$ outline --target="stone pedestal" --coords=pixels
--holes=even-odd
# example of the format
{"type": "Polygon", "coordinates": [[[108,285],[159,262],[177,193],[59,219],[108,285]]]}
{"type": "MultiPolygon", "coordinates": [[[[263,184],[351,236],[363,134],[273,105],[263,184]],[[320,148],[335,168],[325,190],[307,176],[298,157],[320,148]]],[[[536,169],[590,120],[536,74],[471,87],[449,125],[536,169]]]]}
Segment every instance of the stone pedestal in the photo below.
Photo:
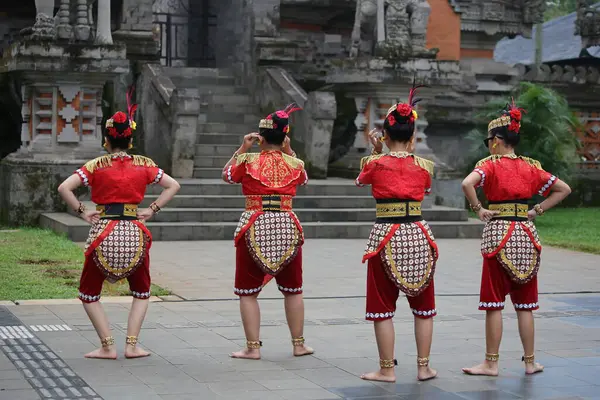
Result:
{"type": "Polygon", "coordinates": [[[27,40],[15,43],[5,55],[0,66],[0,74],[4,83],[18,91],[22,102],[21,109],[22,125],[20,134],[22,146],[17,152],[10,155],[1,163],[0,193],[29,190],[36,194],[28,197],[13,195],[0,196],[0,208],[10,211],[3,218],[5,223],[16,224],[35,224],[39,211],[52,211],[61,205],[53,200],[56,189],[56,180],[64,175],[52,172],[57,165],[68,165],[69,171],[75,165],[103,154],[102,143],[102,94],[105,83],[129,71],[129,65],[125,57],[125,47],[121,45],[95,46],[89,43],[77,43],[27,40]],[[26,170],[39,177],[40,184],[25,183],[19,171],[26,170]],[[18,210],[16,214],[10,210],[18,210]]]}

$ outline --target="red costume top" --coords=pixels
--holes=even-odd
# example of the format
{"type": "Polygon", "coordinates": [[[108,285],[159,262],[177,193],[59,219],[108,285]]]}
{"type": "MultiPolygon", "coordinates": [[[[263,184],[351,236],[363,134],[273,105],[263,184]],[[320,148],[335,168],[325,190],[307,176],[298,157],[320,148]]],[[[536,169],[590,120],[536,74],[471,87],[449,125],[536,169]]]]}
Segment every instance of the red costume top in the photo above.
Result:
{"type": "Polygon", "coordinates": [[[555,176],[543,170],[539,162],[526,157],[511,155],[492,155],[478,162],[474,170],[482,177],[478,187],[482,187],[490,203],[490,210],[498,212],[498,216],[486,224],[484,229],[481,250],[484,257],[489,258],[496,257],[514,282],[521,283],[526,283],[536,276],[540,263],[541,243],[534,223],[527,219],[528,206],[526,201],[536,195],[547,196],[557,180],[555,176]]]}
{"type": "Polygon", "coordinates": [[[293,260],[304,240],[302,228],[292,208],[292,197],[296,195],[297,185],[306,185],[308,178],[302,161],[279,151],[265,151],[260,153],[247,153],[236,156],[236,165],[230,165],[225,172],[229,183],[241,183],[243,193],[246,197],[246,210],[241,216],[234,238],[236,246],[240,245],[244,237],[250,253],[257,264],[268,274],[275,275],[293,260]]]}
{"type": "Polygon", "coordinates": [[[91,193],[93,203],[104,205],[118,203],[137,204],[141,203],[145,195],[147,185],[158,183],[164,175],[163,170],[157,167],[151,159],[136,155],[129,155],[124,152],[102,156],[87,163],[75,172],[80,178],[83,184],[92,188],[91,193]]]}
{"type": "Polygon", "coordinates": [[[545,196],[549,194],[550,189],[556,181],[556,177],[548,172],[544,171],[538,161],[525,157],[512,154],[503,156],[493,155],[482,160],[477,163],[474,171],[480,174],[481,180],[478,187],[482,187],[486,196],[489,201],[494,202],[523,199],[529,199],[537,194],[545,196]]]}
{"type": "Polygon", "coordinates": [[[120,152],[102,156],[90,161],[75,172],[79,177],[84,185],[92,188],[92,201],[101,207],[101,220],[93,225],[86,243],[85,256],[93,260],[110,282],[114,282],[132,275],[140,266],[147,265],[147,252],[151,246],[152,240],[151,233],[142,221],[137,220],[137,205],[143,200],[148,184],[158,183],[165,174],[150,158],[120,152]],[[113,213],[103,206],[123,204],[120,216],[104,215],[113,213]]]}
{"type": "Polygon", "coordinates": [[[373,196],[377,201],[377,214],[378,220],[373,226],[363,258],[363,262],[374,257],[381,257],[386,273],[399,289],[409,296],[416,296],[425,290],[429,285],[433,276],[438,255],[437,246],[429,226],[421,217],[421,203],[426,193],[430,192],[434,164],[430,161],[406,152],[393,152],[387,155],[383,154],[366,157],[361,161],[361,172],[356,181],[357,186],[372,185],[373,196]],[[393,217],[386,221],[385,216],[393,217]],[[383,223],[379,220],[383,216],[383,223]]]}
{"type": "Polygon", "coordinates": [[[429,161],[405,152],[376,155],[362,159],[361,172],[356,181],[357,186],[372,185],[372,194],[375,199],[386,199],[390,198],[420,201],[424,199],[425,194],[431,192],[431,174],[433,170],[433,163],[429,161]]]}

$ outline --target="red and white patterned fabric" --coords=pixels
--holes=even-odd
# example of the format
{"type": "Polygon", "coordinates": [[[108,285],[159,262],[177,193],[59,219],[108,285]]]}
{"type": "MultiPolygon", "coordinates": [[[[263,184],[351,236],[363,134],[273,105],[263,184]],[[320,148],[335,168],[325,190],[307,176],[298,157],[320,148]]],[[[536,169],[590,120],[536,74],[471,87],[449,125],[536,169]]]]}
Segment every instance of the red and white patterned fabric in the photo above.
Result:
{"type": "Polygon", "coordinates": [[[537,231],[533,222],[529,221],[524,222],[516,221],[494,220],[487,223],[484,229],[481,245],[482,255],[486,258],[491,258],[495,257],[506,271],[512,280],[518,283],[526,283],[536,276],[540,265],[540,256],[542,248],[537,231]]]}
{"type": "Polygon", "coordinates": [[[433,276],[438,256],[438,249],[433,235],[426,221],[413,222],[415,223],[387,224],[377,223],[373,226],[363,258],[364,262],[376,256],[380,257],[390,280],[403,292],[408,296],[416,296],[426,289],[433,276]]]}

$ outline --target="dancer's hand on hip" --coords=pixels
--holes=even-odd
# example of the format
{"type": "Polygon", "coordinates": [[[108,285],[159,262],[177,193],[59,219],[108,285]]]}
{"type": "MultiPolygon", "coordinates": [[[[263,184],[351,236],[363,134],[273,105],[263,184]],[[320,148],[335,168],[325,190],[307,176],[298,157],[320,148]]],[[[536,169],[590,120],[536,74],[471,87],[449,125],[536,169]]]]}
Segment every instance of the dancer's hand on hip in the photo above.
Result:
{"type": "Polygon", "coordinates": [[[85,211],[81,214],[81,218],[85,220],[87,222],[91,224],[94,224],[100,221],[100,211],[94,210],[88,210],[90,211],[85,211]]]}
{"type": "Polygon", "coordinates": [[[138,210],[137,215],[138,219],[144,221],[146,221],[154,216],[154,214],[155,214],[153,210],[149,208],[144,208],[146,209],[142,209],[138,210]]]}

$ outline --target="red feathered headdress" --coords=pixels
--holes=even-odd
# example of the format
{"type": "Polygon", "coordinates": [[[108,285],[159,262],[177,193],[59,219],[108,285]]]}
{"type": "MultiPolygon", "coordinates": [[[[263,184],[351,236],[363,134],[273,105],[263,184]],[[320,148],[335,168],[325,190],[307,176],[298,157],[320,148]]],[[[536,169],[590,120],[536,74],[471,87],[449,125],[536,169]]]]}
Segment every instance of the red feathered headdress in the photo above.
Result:
{"type": "Polygon", "coordinates": [[[398,103],[392,106],[388,111],[386,115],[386,118],[391,127],[397,123],[407,122],[414,123],[418,118],[418,114],[414,108],[419,101],[423,100],[415,97],[418,89],[422,87],[427,87],[424,85],[416,85],[413,81],[413,86],[410,91],[408,98],[407,103],[398,103]],[[394,111],[396,111],[396,114],[401,118],[398,118],[393,115],[394,111]]]}
{"type": "Polygon", "coordinates": [[[289,133],[289,118],[290,114],[296,111],[303,110],[296,103],[292,103],[285,108],[286,109],[276,111],[260,121],[259,125],[259,129],[278,129],[285,133],[289,133]]]}
{"type": "Polygon", "coordinates": [[[114,138],[128,138],[132,136],[133,132],[136,128],[136,124],[134,120],[135,113],[137,110],[137,105],[132,103],[133,94],[135,89],[132,85],[128,90],[126,97],[127,101],[127,107],[128,115],[121,111],[116,112],[111,118],[107,120],[105,125],[108,135],[114,138]]]}

